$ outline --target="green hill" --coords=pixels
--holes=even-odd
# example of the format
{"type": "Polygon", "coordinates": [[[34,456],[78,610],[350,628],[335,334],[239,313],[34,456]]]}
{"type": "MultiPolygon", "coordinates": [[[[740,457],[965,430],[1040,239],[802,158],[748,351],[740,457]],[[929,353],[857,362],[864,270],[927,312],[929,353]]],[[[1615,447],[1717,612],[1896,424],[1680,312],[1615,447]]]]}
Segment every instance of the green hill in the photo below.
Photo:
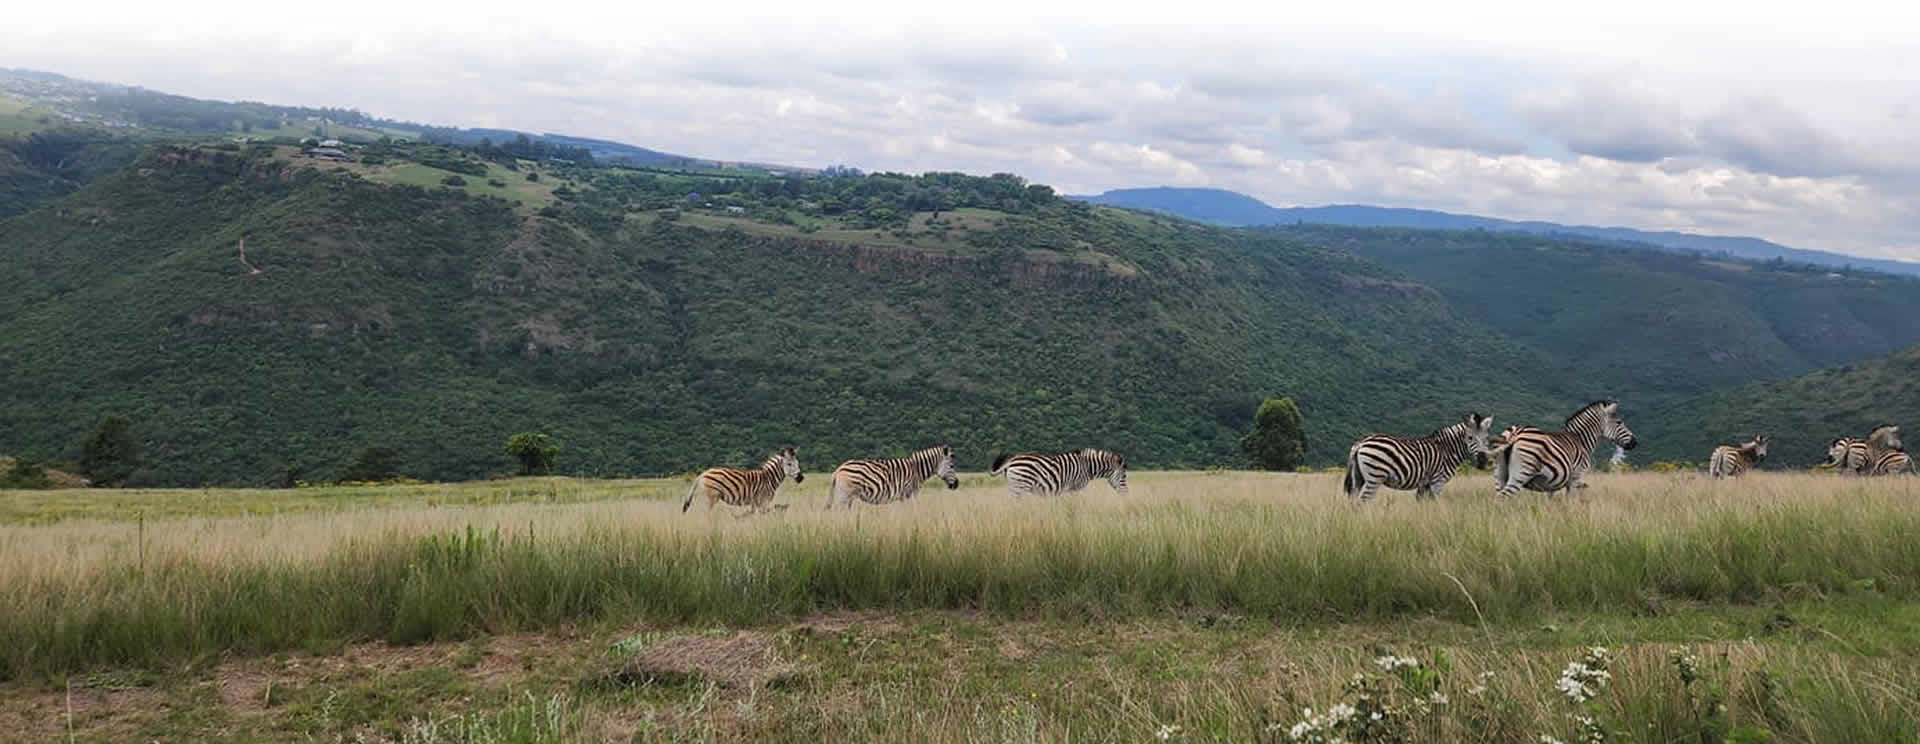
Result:
{"type": "MultiPolygon", "coordinates": [[[[148,462],[136,483],[270,483],[289,470],[329,478],[353,452],[371,443],[398,448],[409,475],[470,479],[510,467],[499,446],[509,433],[538,428],[563,441],[562,471],[587,474],[646,474],[756,461],[774,446],[796,443],[815,472],[848,458],[950,441],[976,469],[1001,448],[1116,446],[1144,467],[1239,463],[1235,443],[1262,395],[1294,395],[1308,415],[1311,457],[1330,463],[1365,430],[1423,432],[1469,408],[1552,416],[1582,394],[1531,378],[1543,360],[1457,313],[1444,297],[1363,259],[1286,236],[1248,234],[1070,202],[1010,176],[883,176],[813,179],[728,178],[502,161],[554,187],[550,204],[471,195],[476,185],[431,189],[395,182],[386,166],[316,164],[272,148],[166,148],[47,207],[0,223],[0,306],[1,407],[0,450],[40,457],[67,456],[100,414],[117,411],[134,419],[148,462]]],[[[488,174],[470,153],[416,148],[377,156],[488,174]]]]}
{"type": "Polygon", "coordinates": [[[1820,367],[1884,355],[1920,342],[1920,280],[1869,272],[1845,273],[1778,262],[1739,262],[1633,247],[1507,233],[1338,227],[1306,225],[1276,230],[1280,234],[1373,259],[1438,290],[1461,312],[1556,361],[1560,374],[1593,394],[1620,396],[1631,407],[1651,406],[1732,385],[1802,374],[1820,367]]]}
{"type": "Polygon", "coordinates": [[[1826,368],[1803,376],[1726,389],[1690,399],[1656,412],[1641,425],[1653,457],[1704,463],[1713,446],[1757,434],[1772,435],[1767,468],[1798,468],[1810,466],[1825,458],[1827,443],[1838,436],[1862,436],[1881,423],[1900,423],[1907,432],[1920,432],[1920,345],[1886,357],[1826,368]]]}

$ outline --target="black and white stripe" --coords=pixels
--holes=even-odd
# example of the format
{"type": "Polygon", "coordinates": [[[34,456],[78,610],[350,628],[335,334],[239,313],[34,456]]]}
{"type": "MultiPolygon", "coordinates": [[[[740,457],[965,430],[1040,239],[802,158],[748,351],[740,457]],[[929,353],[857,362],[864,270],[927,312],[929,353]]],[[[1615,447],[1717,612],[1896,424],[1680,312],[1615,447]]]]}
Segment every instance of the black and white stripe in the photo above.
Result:
{"type": "Polygon", "coordinates": [[[1626,451],[1637,447],[1637,439],[1618,414],[1618,401],[1600,400],[1588,404],[1567,419],[1562,430],[1553,432],[1530,429],[1517,430],[1495,452],[1496,494],[1507,498],[1522,488],[1553,494],[1563,489],[1569,491],[1582,487],[1581,478],[1592,466],[1592,451],[1600,442],[1610,440],[1626,451]]]}
{"type": "Polygon", "coordinates": [[[1010,493],[1015,496],[1026,494],[1049,495],[1081,491],[1095,478],[1105,478],[1122,497],[1127,494],[1125,457],[1113,452],[1096,449],[1083,449],[1071,452],[1004,454],[996,458],[989,473],[996,475],[1005,475],[1010,493]]]}
{"type": "Polygon", "coordinates": [[[1709,473],[1713,478],[1736,477],[1750,469],[1766,457],[1769,437],[1765,435],[1760,435],[1747,442],[1738,446],[1722,445],[1715,448],[1710,456],[1709,473]]]}
{"type": "Polygon", "coordinates": [[[870,504],[885,504],[912,498],[929,478],[939,476],[951,490],[959,486],[951,446],[941,445],[916,452],[904,458],[851,460],[842,464],[832,473],[826,509],[832,509],[836,502],[850,509],[855,498],[870,504]]]}
{"type": "Polygon", "coordinates": [[[1416,499],[1438,497],[1461,464],[1470,456],[1475,458],[1479,466],[1485,467],[1491,418],[1471,412],[1461,421],[1442,428],[1425,437],[1405,438],[1382,434],[1365,436],[1350,448],[1347,471],[1342,490],[1351,501],[1368,501],[1379,487],[1401,490],[1414,490],[1416,499]]]}
{"type": "Polygon", "coordinates": [[[710,510],[716,502],[749,507],[749,513],[771,511],[770,505],[788,476],[792,476],[795,483],[801,483],[804,479],[795,448],[787,447],[772,455],[759,469],[742,469],[723,467],[710,468],[696,477],[683,506],[683,512],[687,511],[696,496],[703,492],[707,495],[710,510]]]}
{"type": "Polygon", "coordinates": [[[1902,472],[1911,469],[1911,459],[1905,452],[1899,436],[1900,427],[1889,424],[1877,425],[1865,439],[1844,437],[1833,440],[1829,448],[1828,459],[1821,464],[1831,466],[1842,475],[1882,475],[1902,472]]]}

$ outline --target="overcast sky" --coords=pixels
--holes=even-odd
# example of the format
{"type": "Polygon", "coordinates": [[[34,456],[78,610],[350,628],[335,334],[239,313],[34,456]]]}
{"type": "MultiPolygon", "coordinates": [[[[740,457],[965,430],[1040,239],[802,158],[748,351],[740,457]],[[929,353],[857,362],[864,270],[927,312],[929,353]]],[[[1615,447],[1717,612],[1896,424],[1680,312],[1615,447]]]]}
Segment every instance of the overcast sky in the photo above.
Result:
{"type": "Polygon", "coordinates": [[[1123,5],[1048,5],[1079,18],[1023,19],[984,15],[1019,7],[1002,3],[944,3],[981,17],[915,20],[833,3],[779,3],[771,12],[790,14],[800,5],[840,18],[774,18],[763,4],[729,2],[710,18],[658,17],[660,3],[631,4],[625,14],[560,2],[518,4],[511,18],[482,2],[324,5],[168,3],[136,5],[36,3],[0,24],[0,63],[202,97],[358,108],[372,114],[427,123],[512,128],[606,138],[686,155],[814,166],[849,164],[868,170],[1014,172],[1072,194],[1146,185],[1212,186],[1243,191],[1276,205],[1360,203],[1431,208],[1509,218],[1755,235],[1799,247],[1920,261],[1920,10],[1861,11],[1831,1],[1813,5],[1820,16],[1767,13],[1757,4],[1717,7],[1680,3],[1607,3],[1608,16],[1546,17],[1517,4],[1424,3],[1427,8],[1338,1],[1304,15],[1247,18],[1201,3],[1160,3],[1162,18],[1134,15],[1123,5]]]}

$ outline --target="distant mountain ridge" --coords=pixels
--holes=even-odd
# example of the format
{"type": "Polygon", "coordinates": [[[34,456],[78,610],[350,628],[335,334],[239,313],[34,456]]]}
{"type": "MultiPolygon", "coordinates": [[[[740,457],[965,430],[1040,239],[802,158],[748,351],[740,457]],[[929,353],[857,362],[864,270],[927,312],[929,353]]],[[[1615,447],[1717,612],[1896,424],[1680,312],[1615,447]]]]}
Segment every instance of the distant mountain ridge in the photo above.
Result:
{"type": "Polygon", "coordinates": [[[1511,231],[1638,243],[1680,252],[1723,254],[1743,259],[1763,261],[1775,259],[1825,266],[1867,269],[1888,273],[1920,276],[1920,263],[1869,258],[1822,251],[1792,248],[1759,238],[1714,236],[1668,231],[1648,231],[1630,228],[1571,225],[1540,221],[1517,221],[1420,209],[1348,204],[1313,207],[1276,208],[1253,197],[1229,190],[1208,188],[1154,187],[1111,190],[1095,196],[1072,196],[1068,198],[1106,205],[1158,211],[1185,218],[1231,226],[1313,223],[1361,227],[1511,231]]]}

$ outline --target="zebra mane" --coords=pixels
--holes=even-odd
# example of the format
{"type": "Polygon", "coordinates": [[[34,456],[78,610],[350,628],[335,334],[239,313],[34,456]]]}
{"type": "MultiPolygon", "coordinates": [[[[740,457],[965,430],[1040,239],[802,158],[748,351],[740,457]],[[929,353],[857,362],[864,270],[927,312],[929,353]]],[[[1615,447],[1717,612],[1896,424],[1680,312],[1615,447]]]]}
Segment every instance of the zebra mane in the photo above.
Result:
{"type": "Polygon", "coordinates": [[[1563,423],[1563,427],[1570,426],[1573,422],[1594,409],[1618,403],[1613,399],[1600,399],[1589,403],[1578,410],[1568,417],[1563,423]]]}

